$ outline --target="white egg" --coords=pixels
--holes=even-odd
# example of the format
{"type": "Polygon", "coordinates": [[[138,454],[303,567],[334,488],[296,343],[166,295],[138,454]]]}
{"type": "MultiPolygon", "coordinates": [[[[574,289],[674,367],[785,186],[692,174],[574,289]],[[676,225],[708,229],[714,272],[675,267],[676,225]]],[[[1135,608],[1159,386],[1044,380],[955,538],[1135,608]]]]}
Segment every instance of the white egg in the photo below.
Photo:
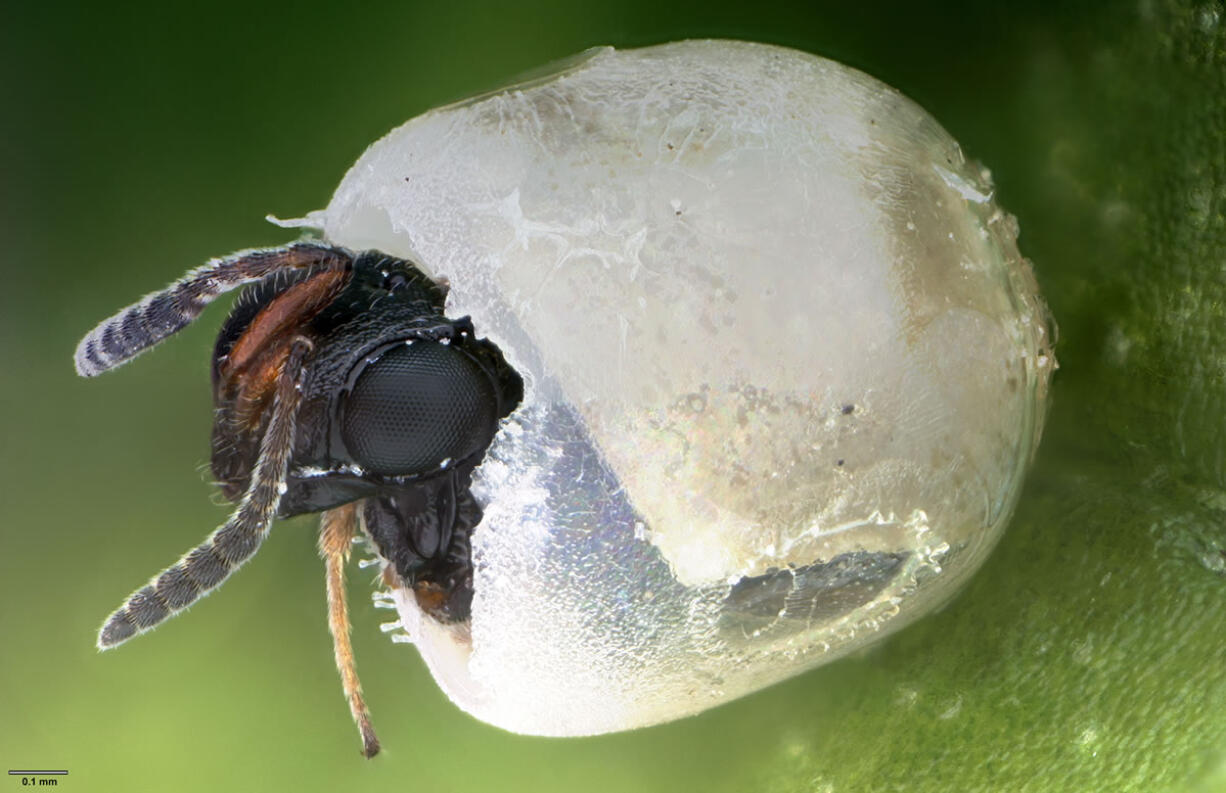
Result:
{"type": "Polygon", "coordinates": [[[1049,322],[1029,265],[1016,250],[1016,224],[995,205],[987,172],[965,159],[957,143],[919,106],[864,73],[809,54],[773,46],[727,41],[691,41],[629,51],[594,50],[548,77],[424,114],[377,141],[353,166],[327,207],[306,219],[338,245],[405,256],[450,285],[448,316],[468,315],[526,380],[526,398],[500,431],[473,483],[486,515],[473,535],[475,593],[470,624],[446,627],[422,616],[411,593],[395,593],[401,620],[443,688],[462,709],[507,730],[540,735],[581,735],[628,729],[690,715],[847,654],[943,604],[981,562],[1004,529],[1040,433],[1051,370],[1049,322]]]}

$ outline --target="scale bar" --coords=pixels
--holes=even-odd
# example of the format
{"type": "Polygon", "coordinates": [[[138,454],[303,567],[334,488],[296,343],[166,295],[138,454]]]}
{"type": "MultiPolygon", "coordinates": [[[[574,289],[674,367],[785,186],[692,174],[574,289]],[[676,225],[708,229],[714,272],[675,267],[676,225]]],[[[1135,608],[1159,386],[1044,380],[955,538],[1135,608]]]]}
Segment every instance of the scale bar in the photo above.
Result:
{"type": "Polygon", "coordinates": [[[7,775],[28,775],[32,776],[39,775],[68,775],[68,770],[9,770],[7,775]]]}

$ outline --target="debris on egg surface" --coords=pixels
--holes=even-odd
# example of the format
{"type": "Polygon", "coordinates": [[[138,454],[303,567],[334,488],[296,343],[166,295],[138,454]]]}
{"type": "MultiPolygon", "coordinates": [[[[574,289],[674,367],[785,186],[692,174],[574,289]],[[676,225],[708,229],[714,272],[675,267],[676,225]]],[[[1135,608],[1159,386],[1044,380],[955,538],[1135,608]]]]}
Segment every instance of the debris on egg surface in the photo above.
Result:
{"type": "Polygon", "coordinates": [[[980,564],[1005,528],[1041,431],[1053,359],[1050,319],[1016,241],[1017,223],[995,204],[990,178],[926,112],[893,89],[856,70],[792,49],[733,41],[690,41],[636,50],[596,49],[550,76],[426,113],[375,143],[350,170],[328,206],[305,219],[334,244],[403,256],[448,285],[447,316],[468,316],[524,379],[525,399],[500,430],[472,482],[485,516],[473,534],[474,595],[469,622],[447,626],[421,613],[410,590],[392,592],[402,623],[450,698],[474,716],[509,730],[540,735],[584,735],[634,728],[690,715],[844,655],[941,606],[980,564]]]}

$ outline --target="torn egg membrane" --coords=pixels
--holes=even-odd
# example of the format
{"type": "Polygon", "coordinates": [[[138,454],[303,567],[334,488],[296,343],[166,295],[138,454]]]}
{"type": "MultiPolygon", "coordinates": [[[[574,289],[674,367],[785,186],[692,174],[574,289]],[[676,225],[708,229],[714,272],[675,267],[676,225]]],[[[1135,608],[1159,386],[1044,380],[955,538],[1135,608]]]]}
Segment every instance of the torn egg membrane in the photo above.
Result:
{"type": "Polygon", "coordinates": [[[979,565],[1004,528],[1039,437],[1051,371],[1050,324],[1028,263],[1017,253],[1015,222],[994,205],[988,173],[965,159],[956,142],[920,107],[871,77],[828,60],[780,47],[729,41],[691,41],[629,51],[594,50],[547,77],[419,116],[373,145],[347,174],[328,207],[303,220],[337,244],[407,257],[449,285],[448,316],[468,316],[525,379],[526,397],[498,434],[473,482],[485,516],[472,536],[475,593],[470,623],[444,626],[423,615],[410,591],[393,592],[403,624],[447,694],[473,716],[517,733],[566,736],[625,730],[693,714],[846,654],[936,608],[979,565]]]}

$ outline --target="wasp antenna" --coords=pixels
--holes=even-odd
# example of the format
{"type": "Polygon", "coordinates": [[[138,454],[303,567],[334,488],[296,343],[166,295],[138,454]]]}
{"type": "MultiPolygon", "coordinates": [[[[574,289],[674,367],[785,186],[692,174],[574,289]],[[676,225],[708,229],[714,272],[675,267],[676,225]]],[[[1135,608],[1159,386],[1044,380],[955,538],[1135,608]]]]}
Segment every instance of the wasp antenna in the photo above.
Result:
{"type": "Polygon", "coordinates": [[[302,386],[306,372],[303,362],[312,345],[304,339],[299,339],[291,346],[279,375],[270,419],[261,443],[259,455],[248,489],[231,517],[204,542],[131,596],[104,624],[98,638],[98,649],[108,649],[152,628],[190,605],[217,587],[257,551],[267,534],[284,490],[293,443],[302,386]]]}
{"type": "Polygon", "coordinates": [[[329,626],[333,639],[336,664],[341,677],[343,690],[362,739],[364,757],[371,758],[379,752],[380,745],[374,730],[368,708],[363,697],[350,638],[350,627],[345,586],[344,566],[347,561],[357,527],[359,502],[354,502],[323,513],[319,543],[320,552],[325,562],[329,626]]]}
{"type": "Polygon", "coordinates": [[[303,242],[277,248],[243,250],[228,257],[212,260],[205,265],[190,271],[183,277],[163,290],[153,293],[102,322],[81,340],[74,355],[76,370],[80,376],[91,377],[122,364],[182,329],[196,319],[207,305],[222,294],[280,271],[310,267],[325,269],[346,269],[352,265],[352,257],[347,250],[320,243],[303,242]]]}

